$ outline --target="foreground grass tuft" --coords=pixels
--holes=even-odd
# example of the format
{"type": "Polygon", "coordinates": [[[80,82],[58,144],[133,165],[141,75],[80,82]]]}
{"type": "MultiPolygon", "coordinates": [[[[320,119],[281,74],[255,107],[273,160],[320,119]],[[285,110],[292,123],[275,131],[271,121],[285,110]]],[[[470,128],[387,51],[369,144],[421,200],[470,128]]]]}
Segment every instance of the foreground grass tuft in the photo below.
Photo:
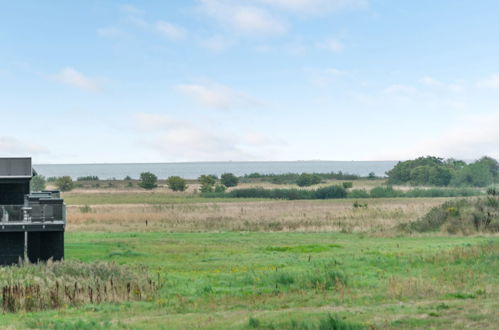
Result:
{"type": "Polygon", "coordinates": [[[108,302],[136,301],[152,299],[159,289],[159,285],[150,279],[147,274],[138,275],[127,267],[112,263],[101,262],[91,263],[84,263],[76,261],[50,262],[46,264],[27,264],[16,266],[0,268],[0,277],[1,307],[5,312],[34,311],[62,308],[68,306],[79,306],[85,304],[98,304],[108,302]]]}

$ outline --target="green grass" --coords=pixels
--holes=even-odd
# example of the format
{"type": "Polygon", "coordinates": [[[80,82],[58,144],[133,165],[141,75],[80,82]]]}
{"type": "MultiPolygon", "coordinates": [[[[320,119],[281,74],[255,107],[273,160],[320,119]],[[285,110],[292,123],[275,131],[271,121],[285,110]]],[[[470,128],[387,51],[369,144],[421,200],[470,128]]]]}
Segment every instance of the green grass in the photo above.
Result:
{"type": "Polygon", "coordinates": [[[497,320],[499,273],[498,255],[499,237],[370,237],[359,235],[335,233],[79,233],[67,233],[66,242],[66,260],[89,262],[103,261],[124,264],[140,274],[145,272],[163,285],[157,297],[149,301],[67,307],[41,312],[0,315],[0,326],[68,329],[81,328],[157,328],[180,329],[200,327],[207,328],[274,328],[305,329],[304,324],[316,324],[316,328],[328,322],[356,326],[373,326],[380,328],[492,328],[497,320]]]}

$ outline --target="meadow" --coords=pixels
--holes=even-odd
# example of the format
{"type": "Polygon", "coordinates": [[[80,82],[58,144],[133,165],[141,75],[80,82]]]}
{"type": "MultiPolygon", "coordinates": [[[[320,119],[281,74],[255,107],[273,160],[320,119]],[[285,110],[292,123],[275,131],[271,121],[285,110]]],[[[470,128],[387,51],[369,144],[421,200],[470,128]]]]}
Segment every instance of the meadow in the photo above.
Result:
{"type": "Polygon", "coordinates": [[[66,264],[32,265],[0,269],[0,286],[33,288],[33,284],[45,284],[48,296],[57,290],[57,277],[73,285],[77,281],[78,290],[56,293],[58,305],[54,307],[49,299],[38,304],[29,295],[21,298],[16,312],[4,310],[0,317],[2,328],[91,329],[125,328],[134,329],[162,328],[167,329],[207,328],[264,329],[399,329],[403,328],[478,329],[494,328],[499,321],[499,238],[496,234],[453,235],[443,232],[420,234],[401,231],[401,226],[418,220],[435,207],[453,198],[396,198],[356,199],[295,201],[256,199],[204,198],[191,193],[172,193],[161,189],[151,192],[116,187],[103,189],[79,189],[63,195],[68,204],[68,224],[66,238],[66,264]],[[94,287],[105,288],[97,302],[94,287]]]}

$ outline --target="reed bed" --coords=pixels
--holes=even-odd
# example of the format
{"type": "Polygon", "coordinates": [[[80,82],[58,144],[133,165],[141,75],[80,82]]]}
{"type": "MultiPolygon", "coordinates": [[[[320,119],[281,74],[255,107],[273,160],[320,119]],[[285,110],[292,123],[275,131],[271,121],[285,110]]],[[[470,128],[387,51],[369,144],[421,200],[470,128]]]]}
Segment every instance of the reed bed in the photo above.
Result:
{"type": "Polygon", "coordinates": [[[73,261],[65,262],[49,262],[45,264],[23,264],[16,266],[0,268],[0,277],[1,307],[4,312],[35,311],[50,309],[57,309],[70,306],[72,307],[87,304],[95,304],[116,302],[150,300],[155,297],[160,285],[154,281],[145,273],[139,275],[127,267],[112,263],[103,262],[91,263],[85,263],[73,261]]]}

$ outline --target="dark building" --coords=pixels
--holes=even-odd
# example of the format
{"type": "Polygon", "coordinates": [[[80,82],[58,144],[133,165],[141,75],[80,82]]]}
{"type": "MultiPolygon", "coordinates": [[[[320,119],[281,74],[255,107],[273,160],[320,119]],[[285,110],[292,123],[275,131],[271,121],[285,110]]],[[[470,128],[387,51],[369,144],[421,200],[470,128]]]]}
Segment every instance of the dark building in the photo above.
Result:
{"type": "Polygon", "coordinates": [[[66,219],[65,206],[58,191],[30,192],[30,183],[33,173],[31,158],[0,158],[0,265],[8,265],[13,264],[26,257],[32,262],[46,261],[50,259],[59,260],[64,259],[64,235],[66,219]]]}

